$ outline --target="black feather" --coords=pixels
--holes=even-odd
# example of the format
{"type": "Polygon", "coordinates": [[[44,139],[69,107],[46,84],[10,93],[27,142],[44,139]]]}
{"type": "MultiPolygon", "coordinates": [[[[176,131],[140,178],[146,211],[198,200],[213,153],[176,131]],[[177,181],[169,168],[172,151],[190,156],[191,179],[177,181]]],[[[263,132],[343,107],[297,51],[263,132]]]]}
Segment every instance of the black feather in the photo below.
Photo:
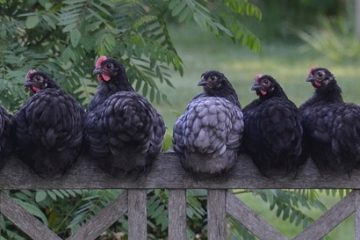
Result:
{"type": "Polygon", "coordinates": [[[15,126],[13,116],[7,112],[4,108],[0,106],[0,169],[5,165],[6,161],[6,157],[10,155],[12,152],[14,148],[15,138],[14,129],[15,131],[15,126]]]}
{"type": "Polygon", "coordinates": [[[260,97],[244,108],[244,121],[245,125],[244,138],[244,146],[245,150],[251,157],[261,173],[267,176],[271,170],[283,171],[287,172],[296,170],[305,160],[301,158],[302,148],[302,140],[303,130],[301,124],[301,118],[298,110],[294,103],[290,101],[281,87],[275,79],[267,74],[256,79],[253,88],[260,97]]]}
{"type": "Polygon", "coordinates": [[[129,83],[123,66],[112,58],[106,58],[106,61],[101,64],[101,67],[109,63],[113,64],[112,72],[106,73],[112,76],[109,81],[101,81],[96,94],[90,104],[86,122],[86,139],[90,156],[94,159],[103,170],[114,176],[124,173],[144,171],[155,159],[161,151],[163,138],[165,131],[165,125],[161,116],[144,97],[136,93],[129,83]]]}
{"type": "Polygon", "coordinates": [[[303,124],[306,137],[309,143],[308,150],[311,157],[321,172],[333,171],[338,172],[345,172],[350,174],[353,169],[358,166],[360,159],[360,107],[354,104],[344,102],[341,95],[341,90],[331,72],[324,68],[311,69],[308,79],[316,89],[314,95],[300,107],[301,113],[303,117],[303,124]]]}
{"type": "MultiPolygon", "coordinates": [[[[38,174],[43,177],[51,177],[64,174],[72,165],[76,160],[81,152],[83,139],[83,125],[85,113],[80,104],[70,95],[66,93],[56,85],[54,81],[46,77],[47,87],[43,88],[38,92],[32,94],[32,95],[15,115],[17,152],[22,161],[32,168],[38,174]]],[[[37,72],[32,75],[32,77],[37,75],[42,73],[37,72]]]]}

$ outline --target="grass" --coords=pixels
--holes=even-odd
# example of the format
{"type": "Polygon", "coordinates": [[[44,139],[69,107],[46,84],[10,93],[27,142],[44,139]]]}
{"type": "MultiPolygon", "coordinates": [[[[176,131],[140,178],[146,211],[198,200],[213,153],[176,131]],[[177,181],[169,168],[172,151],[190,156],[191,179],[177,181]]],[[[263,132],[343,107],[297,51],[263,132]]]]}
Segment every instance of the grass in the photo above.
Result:
{"type": "MultiPolygon", "coordinates": [[[[238,94],[242,106],[246,105],[256,97],[250,89],[254,76],[258,73],[269,74],[276,78],[283,87],[290,99],[299,105],[311,96],[313,91],[311,85],[305,82],[309,69],[314,66],[321,66],[329,68],[336,77],[343,90],[344,99],[351,102],[360,103],[360,86],[357,82],[360,75],[359,61],[339,63],[333,61],[314,51],[310,46],[281,43],[268,45],[263,42],[263,50],[259,55],[232,43],[228,39],[217,38],[192,26],[172,26],[170,32],[177,50],[184,62],[184,76],[179,76],[174,73],[172,80],[175,88],[162,85],[159,89],[166,93],[171,104],[161,103],[156,106],[162,114],[170,132],[178,115],[183,111],[187,104],[197,93],[201,92],[201,88],[196,86],[203,72],[211,69],[218,70],[224,73],[232,83],[238,94]]],[[[297,227],[281,220],[276,217],[274,212],[269,211],[269,206],[260,199],[249,193],[240,196],[247,204],[287,236],[294,236],[302,230],[301,226],[297,227]]],[[[330,239],[354,239],[353,217],[352,216],[329,234],[330,239]]],[[[338,201],[340,197],[332,197],[321,193],[321,199],[328,208],[338,201]]],[[[316,219],[322,214],[320,210],[313,211],[303,210],[316,219]]]]}

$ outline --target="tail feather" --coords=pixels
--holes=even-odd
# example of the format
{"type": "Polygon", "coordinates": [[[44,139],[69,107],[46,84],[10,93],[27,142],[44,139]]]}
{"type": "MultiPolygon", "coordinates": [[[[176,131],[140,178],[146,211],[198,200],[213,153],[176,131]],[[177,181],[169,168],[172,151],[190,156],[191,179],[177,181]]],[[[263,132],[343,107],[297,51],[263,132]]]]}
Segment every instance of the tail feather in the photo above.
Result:
{"type": "Polygon", "coordinates": [[[34,170],[35,173],[44,178],[50,178],[59,177],[65,174],[71,167],[77,159],[81,152],[81,148],[75,149],[69,149],[65,151],[56,151],[52,149],[51,150],[45,149],[39,149],[35,151],[29,156],[20,156],[27,165],[34,170]]]}
{"type": "Polygon", "coordinates": [[[181,158],[181,162],[184,168],[189,171],[197,174],[204,175],[208,175],[212,176],[219,175],[223,173],[227,172],[236,164],[238,157],[237,150],[226,150],[223,155],[206,154],[200,153],[188,152],[181,158]]]}
{"type": "Polygon", "coordinates": [[[147,168],[151,165],[153,161],[156,156],[148,156],[144,154],[137,151],[127,150],[122,150],[117,153],[113,153],[111,156],[102,159],[102,161],[98,161],[98,164],[101,169],[113,176],[116,177],[123,174],[146,172],[147,168]]]}

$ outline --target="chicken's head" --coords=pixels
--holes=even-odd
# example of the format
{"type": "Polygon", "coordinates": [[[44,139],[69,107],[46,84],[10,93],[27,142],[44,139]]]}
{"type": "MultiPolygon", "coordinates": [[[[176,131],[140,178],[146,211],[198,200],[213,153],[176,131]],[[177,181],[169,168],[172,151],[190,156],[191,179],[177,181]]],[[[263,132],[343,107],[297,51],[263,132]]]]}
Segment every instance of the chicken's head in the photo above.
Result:
{"type": "Polygon", "coordinates": [[[256,91],[256,94],[261,97],[274,95],[280,88],[279,84],[276,81],[272,76],[268,75],[257,74],[256,76],[253,84],[251,90],[256,91]]]}
{"type": "Polygon", "coordinates": [[[199,83],[198,82],[198,86],[203,86],[205,92],[209,93],[211,92],[215,92],[224,90],[229,87],[229,82],[223,73],[216,71],[212,70],[206,72],[201,75],[201,79],[199,83]]]}
{"type": "Polygon", "coordinates": [[[314,88],[318,89],[319,88],[323,88],[325,87],[331,82],[335,79],[333,75],[328,69],[320,67],[316,67],[318,68],[311,68],[309,72],[309,74],[306,80],[307,82],[311,82],[314,88]]]}
{"type": "Polygon", "coordinates": [[[97,79],[100,81],[107,82],[111,81],[114,78],[120,76],[124,69],[123,65],[118,62],[114,59],[106,56],[101,56],[96,60],[95,67],[95,68],[93,72],[94,75],[97,75],[97,79]]]}
{"type": "Polygon", "coordinates": [[[51,79],[44,73],[38,71],[34,69],[30,69],[26,75],[24,84],[26,88],[29,89],[31,94],[34,94],[39,92],[47,88],[56,88],[57,86],[55,82],[51,79]]]}

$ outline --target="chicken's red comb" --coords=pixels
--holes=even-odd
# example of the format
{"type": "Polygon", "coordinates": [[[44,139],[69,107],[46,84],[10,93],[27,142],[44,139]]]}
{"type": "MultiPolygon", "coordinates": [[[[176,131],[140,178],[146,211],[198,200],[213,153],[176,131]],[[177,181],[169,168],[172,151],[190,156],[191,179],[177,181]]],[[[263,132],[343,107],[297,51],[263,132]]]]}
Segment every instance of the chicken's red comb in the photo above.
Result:
{"type": "Polygon", "coordinates": [[[318,68],[317,66],[314,66],[310,68],[309,73],[310,74],[312,74],[314,70],[318,68]]]}
{"type": "Polygon", "coordinates": [[[99,56],[101,57],[97,58],[95,65],[96,68],[100,68],[102,63],[106,60],[107,60],[107,56],[99,56]]]}
{"type": "Polygon", "coordinates": [[[30,75],[31,75],[36,72],[38,71],[34,69],[30,69],[27,73],[25,79],[30,79],[30,75]]]}
{"type": "Polygon", "coordinates": [[[255,75],[255,80],[259,81],[258,80],[263,76],[263,74],[259,74],[259,73],[255,75]]]}

